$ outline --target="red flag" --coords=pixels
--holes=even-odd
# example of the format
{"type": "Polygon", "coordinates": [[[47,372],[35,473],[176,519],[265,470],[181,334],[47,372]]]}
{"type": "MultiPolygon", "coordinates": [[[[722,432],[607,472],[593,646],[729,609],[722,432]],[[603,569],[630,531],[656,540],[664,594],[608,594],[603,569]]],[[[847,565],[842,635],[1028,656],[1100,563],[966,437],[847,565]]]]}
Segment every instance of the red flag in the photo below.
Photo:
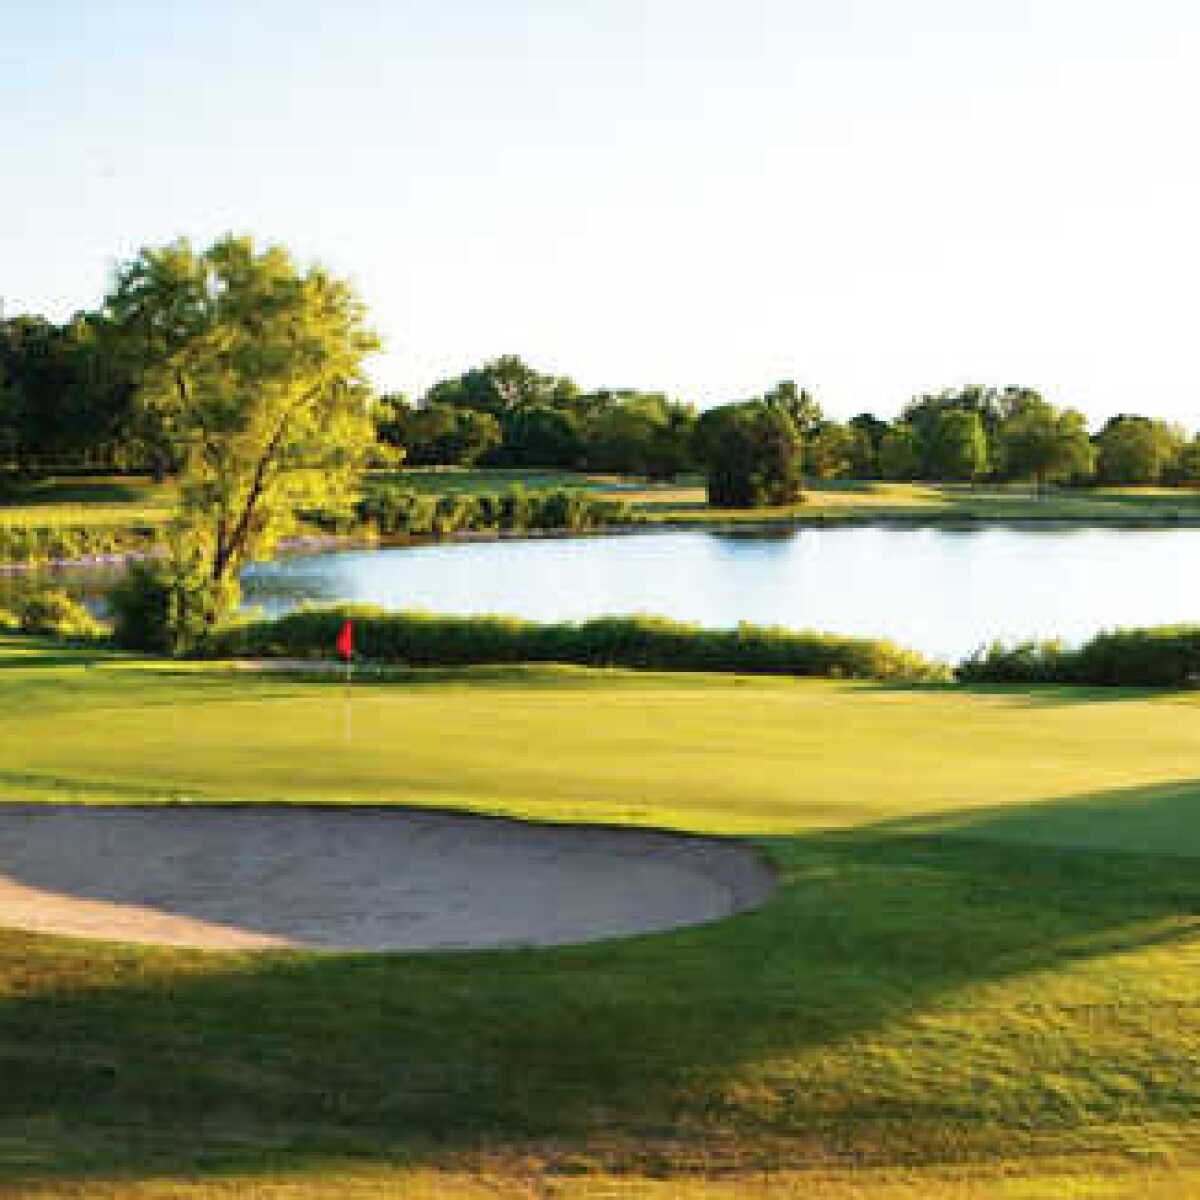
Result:
{"type": "Polygon", "coordinates": [[[336,648],[338,655],[348,663],[353,653],[353,643],[352,624],[350,620],[344,620],[337,637],[336,648]]]}

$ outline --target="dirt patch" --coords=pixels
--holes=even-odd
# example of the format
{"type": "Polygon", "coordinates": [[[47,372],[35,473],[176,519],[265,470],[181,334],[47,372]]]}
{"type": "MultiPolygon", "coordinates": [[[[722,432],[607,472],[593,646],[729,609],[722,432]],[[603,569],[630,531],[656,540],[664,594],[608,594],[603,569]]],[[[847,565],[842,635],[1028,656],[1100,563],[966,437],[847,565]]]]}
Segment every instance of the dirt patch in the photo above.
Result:
{"type": "Polygon", "coordinates": [[[736,842],[650,831],[543,824],[401,808],[194,805],[95,807],[49,805],[0,805],[0,925],[69,936],[220,949],[295,947],[327,949],[422,950],[576,943],[715,921],[764,902],[774,886],[773,874],[750,848],[736,842]]]}

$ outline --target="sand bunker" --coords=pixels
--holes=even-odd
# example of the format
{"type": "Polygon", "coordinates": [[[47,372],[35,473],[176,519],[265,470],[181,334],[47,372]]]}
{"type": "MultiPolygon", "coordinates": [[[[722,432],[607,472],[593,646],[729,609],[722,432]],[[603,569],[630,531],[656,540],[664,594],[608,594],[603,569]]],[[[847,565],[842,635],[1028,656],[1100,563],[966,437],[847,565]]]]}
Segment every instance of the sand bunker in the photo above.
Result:
{"type": "Polygon", "coordinates": [[[67,805],[0,805],[0,925],[56,934],[122,941],[227,949],[283,947],[394,950],[471,948],[572,943],[714,921],[763,902],[773,887],[772,875],[752,851],[732,842],[633,830],[544,825],[463,815],[386,808],[275,806],[84,807],[67,805]]]}

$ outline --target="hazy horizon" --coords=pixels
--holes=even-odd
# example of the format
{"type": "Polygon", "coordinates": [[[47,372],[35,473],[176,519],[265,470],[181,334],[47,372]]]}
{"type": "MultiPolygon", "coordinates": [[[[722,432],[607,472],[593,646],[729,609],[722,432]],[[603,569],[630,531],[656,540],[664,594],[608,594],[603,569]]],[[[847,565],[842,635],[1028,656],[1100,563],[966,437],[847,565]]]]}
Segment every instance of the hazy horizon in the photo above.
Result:
{"type": "Polygon", "coordinates": [[[706,0],[586,0],[567,6],[543,0],[319,4],[313,0],[184,6],[54,0],[8,13],[0,63],[8,173],[0,204],[0,289],[7,313],[37,311],[57,320],[100,301],[115,262],[181,235],[203,244],[229,230],[286,245],[301,262],[319,261],[356,283],[389,350],[371,368],[379,387],[419,394],[434,380],[508,351],[584,385],[655,389],[703,405],[749,396],[788,376],[812,389],[831,415],[894,414],[911,395],[970,382],[1031,385],[1093,420],[1132,410],[1200,427],[1200,391],[1192,378],[1190,285],[1200,266],[1200,167],[1190,150],[1192,114],[1200,109],[1200,10],[1179,0],[1122,6],[1059,0],[753,2],[735,7],[706,0]]]}

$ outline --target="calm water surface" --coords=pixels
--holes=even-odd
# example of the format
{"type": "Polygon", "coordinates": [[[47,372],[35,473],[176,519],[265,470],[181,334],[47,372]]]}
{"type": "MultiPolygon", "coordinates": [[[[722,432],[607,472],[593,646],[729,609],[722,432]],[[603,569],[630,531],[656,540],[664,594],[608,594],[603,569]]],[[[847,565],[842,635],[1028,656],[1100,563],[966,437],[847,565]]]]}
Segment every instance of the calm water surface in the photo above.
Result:
{"type": "Polygon", "coordinates": [[[855,528],[802,531],[781,536],[734,535],[693,532],[579,539],[436,545],[295,557],[251,568],[244,577],[246,602],[276,614],[305,601],[355,600],[399,608],[420,608],[453,613],[509,613],[541,620],[575,619],[604,614],[651,612],[718,627],[744,621],[890,638],[939,658],[958,659],[992,638],[1060,637],[1077,642],[1105,627],[1200,620],[1200,530],[910,530],[855,528]]]}
{"type": "MultiPolygon", "coordinates": [[[[982,530],[850,528],[763,536],[692,532],[594,538],[467,543],[295,555],[249,568],[244,577],[245,603],[276,615],[307,601],[355,601],[452,613],[508,613],[540,620],[578,619],[603,614],[650,612],[713,626],[730,626],[743,621],[889,638],[943,659],[957,660],[988,640],[1059,636],[1077,642],[1104,628],[1200,620],[1200,530],[982,530]]],[[[112,581],[113,571],[56,571],[55,582],[93,599],[112,581]]],[[[30,585],[31,576],[0,578],[0,593],[30,585]]]]}

